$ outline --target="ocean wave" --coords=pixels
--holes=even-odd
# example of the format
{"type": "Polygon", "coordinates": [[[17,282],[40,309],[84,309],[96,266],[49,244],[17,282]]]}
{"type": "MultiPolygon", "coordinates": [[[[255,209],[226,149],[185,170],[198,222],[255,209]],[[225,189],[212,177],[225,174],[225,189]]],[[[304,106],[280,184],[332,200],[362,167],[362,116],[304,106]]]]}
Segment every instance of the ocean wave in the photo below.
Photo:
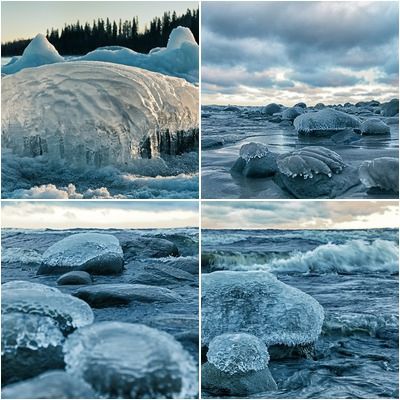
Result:
{"type": "Polygon", "coordinates": [[[34,250],[14,247],[10,247],[8,248],[2,247],[2,251],[1,258],[2,263],[8,263],[31,264],[35,264],[39,265],[42,261],[42,255],[38,252],[34,250]]]}
{"type": "Polygon", "coordinates": [[[358,239],[348,241],[342,244],[336,244],[330,243],[321,245],[312,250],[304,252],[278,253],[254,253],[232,252],[219,254],[215,252],[207,255],[208,263],[216,269],[245,270],[265,270],[274,273],[288,274],[297,273],[305,274],[310,273],[324,274],[328,273],[351,274],[370,274],[384,272],[392,274],[398,274],[398,245],[392,241],[377,239],[371,242],[358,239]]]}
{"type": "Polygon", "coordinates": [[[355,334],[366,334],[370,336],[386,339],[396,339],[398,333],[399,323],[398,315],[389,314],[385,315],[378,315],[358,313],[330,314],[326,314],[322,330],[322,335],[344,335],[349,336],[355,334]]]}

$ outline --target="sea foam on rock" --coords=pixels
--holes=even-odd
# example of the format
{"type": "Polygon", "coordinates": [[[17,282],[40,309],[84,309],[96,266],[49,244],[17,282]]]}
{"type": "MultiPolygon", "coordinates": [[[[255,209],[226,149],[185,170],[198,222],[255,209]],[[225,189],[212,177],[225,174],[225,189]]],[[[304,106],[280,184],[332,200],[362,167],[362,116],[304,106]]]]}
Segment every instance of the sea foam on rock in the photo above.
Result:
{"type": "Polygon", "coordinates": [[[60,56],[55,48],[46,38],[43,34],[38,34],[29,44],[25,49],[21,57],[12,60],[1,68],[2,73],[9,74],[15,73],[25,68],[37,67],[42,65],[63,62],[64,58],[60,56]]]}
{"type": "Polygon", "coordinates": [[[249,333],[264,341],[265,345],[283,344],[287,346],[292,346],[315,342],[320,333],[324,317],[323,308],[314,298],[299,290],[283,283],[270,273],[257,271],[247,272],[218,271],[208,274],[203,274],[202,279],[202,340],[204,345],[208,345],[213,338],[224,333],[237,332],[249,333]]]}
{"type": "Polygon", "coordinates": [[[2,391],[2,399],[72,399],[95,398],[96,395],[90,385],[85,382],[84,380],[71,375],[61,370],[51,370],[53,371],[46,372],[34,378],[4,387],[2,391]]]}
{"type": "Polygon", "coordinates": [[[132,302],[147,303],[158,302],[165,303],[181,301],[181,297],[173,291],[166,288],[148,285],[136,284],[99,284],[91,286],[83,287],[74,292],[73,295],[85,301],[92,306],[98,308],[116,306],[114,305],[128,304],[132,302]]]}
{"type": "Polygon", "coordinates": [[[274,178],[277,184],[288,191],[297,198],[336,197],[360,183],[357,171],[357,169],[346,165],[340,155],[333,151],[323,147],[317,146],[310,146],[284,154],[277,159],[277,164],[279,172],[274,178]]]}
{"type": "Polygon", "coordinates": [[[195,361],[171,335],[143,325],[115,322],[101,322],[81,329],[70,335],[64,346],[65,358],[68,372],[85,380],[103,397],[112,398],[193,398],[197,393],[197,370],[195,361]]]}
{"type": "Polygon", "coordinates": [[[216,337],[210,342],[207,354],[208,362],[202,366],[202,387],[210,393],[238,396],[243,395],[248,395],[271,390],[276,390],[277,386],[268,368],[269,354],[266,346],[261,340],[254,336],[244,333],[228,333],[216,337]]]}
{"type": "Polygon", "coordinates": [[[321,136],[330,134],[344,129],[359,128],[360,126],[360,121],[358,118],[346,113],[329,108],[326,108],[319,111],[306,113],[299,116],[294,120],[294,126],[300,135],[301,134],[321,136]]]}
{"type": "Polygon", "coordinates": [[[80,270],[100,275],[115,274],[121,272],[123,268],[123,254],[122,249],[117,238],[112,235],[95,233],[79,233],[67,237],[57,242],[51,246],[44,252],[41,266],[38,270],[37,274],[62,274],[74,270],[80,270]]]}
{"type": "Polygon", "coordinates": [[[250,142],[242,146],[240,150],[239,157],[232,168],[233,172],[241,173],[244,177],[259,178],[271,176],[277,171],[277,166],[276,161],[277,155],[269,151],[266,145],[260,143],[250,142]]]}
{"type": "Polygon", "coordinates": [[[133,67],[102,62],[76,61],[47,65],[34,69],[26,69],[2,79],[2,146],[16,156],[31,158],[39,157],[57,166],[64,165],[66,169],[91,167],[126,166],[138,159],[160,158],[198,150],[198,88],[184,80],[133,67]]]}
{"type": "Polygon", "coordinates": [[[359,168],[359,173],[360,179],[364,186],[371,189],[376,188],[397,193],[399,192],[399,159],[392,157],[379,157],[381,158],[376,158],[370,161],[364,161],[359,168]]]}

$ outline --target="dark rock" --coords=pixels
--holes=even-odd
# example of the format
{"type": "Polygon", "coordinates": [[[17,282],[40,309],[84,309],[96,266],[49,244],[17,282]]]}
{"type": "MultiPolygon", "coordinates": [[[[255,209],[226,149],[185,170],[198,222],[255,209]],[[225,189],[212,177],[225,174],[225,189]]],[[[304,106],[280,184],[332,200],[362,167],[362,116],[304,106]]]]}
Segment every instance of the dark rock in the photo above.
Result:
{"type": "Polygon", "coordinates": [[[274,103],[270,103],[264,108],[263,112],[268,115],[272,115],[281,111],[281,107],[278,104],[274,103]]]}
{"type": "Polygon", "coordinates": [[[297,103],[293,106],[294,108],[297,107],[303,108],[303,109],[307,108],[307,106],[304,102],[301,102],[297,103]]]}
{"type": "Polygon", "coordinates": [[[57,284],[60,285],[88,285],[92,284],[92,280],[90,274],[84,271],[72,271],[62,275],[59,279],[58,277],[57,284]]]}
{"type": "Polygon", "coordinates": [[[189,273],[177,268],[167,265],[151,265],[149,266],[145,266],[143,270],[134,276],[130,283],[138,283],[150,285],[166,285],[186,283],[191,284],[195,283],[195,277],[189,273]]]}
{"type": "Polygon", "coordinates": [[[276,390],[277,386],[268,368],[258,371],[254,371],[242,373],[237,373],[232,375],[221,371],[208,362],[206,362],[202,367],[201,371],[202,375],[202,388],[211,394],[219,396],[249,396],[253,394],[276,390]]]}
{"type": "Polygon", "coordinates": [[[176,245],[170,241],[165,239],[148,237],[138,237],[125,242],[121,243],[124,254],[124,259],[128,262],[140,257],[141,258],[158,258],[172,256],[180,256],[179,251],[176,245]]]}
{"type": "Polygon", "coordinates": [[[392,117],[398,114],[399,112],[399,100],[397,99],[392,99],[391,101],[382,105],[381,114],[384,116],[388,117],[392,117]]]}
{"type": "Polygon", "coordinates": [[[118,305],[128,304],[132,302],[148,303],[155,302],[161,302],[165,303],[181,301],[181,297],[173,291],[168,289],[155,286],[136,284],[101,284],[97,285],[80,288],[72,294],[85,301],[93,307],[98,308],[112,307],[118,305]]]}

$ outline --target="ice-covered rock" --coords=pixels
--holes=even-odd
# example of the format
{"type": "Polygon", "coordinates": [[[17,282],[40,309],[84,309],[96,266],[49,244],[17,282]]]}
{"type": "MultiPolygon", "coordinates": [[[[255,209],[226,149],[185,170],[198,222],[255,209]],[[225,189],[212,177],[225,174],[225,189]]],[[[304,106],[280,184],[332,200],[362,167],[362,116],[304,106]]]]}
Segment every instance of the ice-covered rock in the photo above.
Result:
{"type": "Polygon", "coordinates": [[[114,398],[193,398],[197,393],[197,370],[195,361],[191,357],[173,337],[168,334],[143,325],[115,322],[102,322],[80,329],[69,336],[64,346],[65,358],[67,372],[82,378],[87,382],[102,396],[114,398]]]}
{"type": "MultiPolygon", "coordinates": [[[[161,285],[173,285],[182,283],[191,284],[195,284],[196,282],[195,278],[192,274],[180,269],[173,266],[165,264],[161,265],[155,264],[157,265],[148,265],[143,268],[143,270],[136,274],[130,281],[130,283],[136,283],[143,284],[160,286],[161,285]]],[[[198,268],[198,262],[197,264],[197,270],[198,268]]]]}
{"type": "Polygon", "coordinates": [[[301,108],[306,109],[307,107],[306,103],[302,102],[298,102],[300,103],[296,103],[293,107],[294,108],[298,107],[301,108]]]}
{"type": "Polygon", "coordinates": [[[294,119],[305,112],[303,108],[299,106],[295,106],[285,109],[282,113],[282,119],[285,120],[294,121],[294,119]]]}
{"type": "Polygon", "coordinates": [[[317,146],[310,146],[285,154],[277,159],[277,165],[280,173],[292,178],[299,176],[305,179],[312,178],[314,175],[323,174],[331,178],[333,174],[341,173],[345,166],[344,162],[340,155],[333,151],[323,147],[317,146]]]}
{"type": "Polygon", "coordinates": [[[84,271],[72,271],[63,275],[58,278],[57,283],[59,285],[88,285],[92,284],[92,280],[90,274],[84,271]]]}
{"type": "Polygon", "coordinates": [[[212,364],[207,362],[201,367],[202,377],[202,389],[213,395],[220,397],[232,396],[239,397],[255,397],[251,395],[277,390],[277,385],[268,368],[258,371],[253,371],[242,373],[231,374],[221,371],[212,364]]]}
{"type": "Polygon", "coordinates": [[[272,115],[281,111],[281,106],[275,103],[270,103],[264,108],[263,112],[268,115],[272,116],[272,115]]]}
{"type": "Polygon", "coordinates": [[[9,74],[15,73],[25,68],[37,67],[42,65],[63,62],[64,58],[60,56],[55,48],[47,39],[43,34],[38,34],[29,44],[25,49],[21,57],[17,59],[13,58],[10,62],[1,68],[2,73],[9,74]]]}
{"type": "Polygon", "coordinates": [[[166,48],[158,48],[145,54],[138,53],[128,48],[111,46],[97,49],[84,56],[77,58],[77,60],[84,61],[98,61],[107,62],[142,68],[150,71],[159,72],[168,75],[184,78],[191,82],[198,82],[199,66],[199,48],[190,30],[185,27],[176,27],[171,33],[166,48]]]}
{"type": "Polygon", "coordinates": [[[317,103],[314,107],[316,109],[320,110],[326,107],[325,104],[321,103],[317,103]]]}
{"type": "Polygon", "coordinates": [[[382,103],[381,114],[384,116],[388,117],[392,117],[398,114],[399,112],[399,100],[397,99],[392,99],[391,101],[383,104],[382,103]]]}
{"type": "Polygon", "coordinates": [[[156,286],[137,284],[98,284],[91,286],[83,287],[74,292],[73,295],[85,301],[92,306],[98,308],[116,306],[114,305],[128,304],[132,302],[147,303],[158,302],[162,303],[177,302],[181,301],[181,297],[173,291],[166,288],[156,286]]]}
{"type": "Polygon", "coordinates": [[[277,163],[279,172],[274,177],[275,182],[282,188],[288,191],[297,198],[317,198],[321,197],[334,198],[340,195],[360,183],[358,175],[357,169],[349,166],[346,166],[341,157],[335,152],[326,148],[317,146],[310,146],[282,155],[277,159],[277,163]]]}
{"type": "Polygon", "coordinates": [[[38,284],[29,284],[29,282],[21,284],[19,288],[17,284],[9,284],[8,287],[2,287],[2,302],[1,306],[3,315],[9,313],[15,313],[32,314],[40,316],[52,318],[56,323],[58,328],[66,335],[75,329],[92,323],[94,319],[93,313],[89,305],[83,301],[72,296],[61,293],[58,289],[51,288],[38,284]]]}
{"type": "Polygon", "coordinates": [[[390,127],[384,122],[378,118],[370,118],[362,122],[362,123],[360,127],[361,134],[366,135],[379,135],[390,134],[390,127]]]}
{"type": "Polygon", "coordinates": [[[313,135],[317,135],[317,136],[330,134],[342,130],[352,128],[360,128],[360,121],[358,118],[346,113],[329,108],[326,108],[319,111],[306,113],[299,116],[294,120],[294,126],[299,134],[313,135]]]}
{"type": "Polygon", "coordinates": [[[64,336],[58,327],[56,322],[53,318],[40,315],[15,312],[3,313],[2,318],[1,340],[2,348],[1,354],[2,360],[2,380],[3,384],[7,384],[29,378],[37,375],[49,369],[56,368],[63,368],[64,364],[62,351],[62,347],[64,340],[64,336]]]}
{"type": "Polygon", "coordinates": [[[228,105],[230,106],[225,107],[223,111],[232,112],[239,112],[240,110],[240,108],[236,106],[228,105]]]}
{"type": "Polygon", "coordinates": [[[96,233],[79,233],[67,237],[57,242],[51,246],[44,252],[41,266],[38,270],[37,274],[62,274],[74,270],[80,270],[95,274],[105,275],[110,274],[115,274],[121,272],[123,268],[123,254],[122,249],[117,238],[112,235],[96,233]]]}
{"type": "Polygon", "coordinates": [[[268,367],[269,355],[266,345],[258,338],[253,335],[245,333],[228,333],[217,336],[211,340],[208,348],[207,357],[208,361],[221,371],[231,374],[253,371],[259,371],[268,367]]]}
{"type": "Polygon", "coordinates": [[[27,289],[31,289],[40,291],[44,294],[48,294],[51,295],[55,293],[56,294],[62,294],[60,290],[46,285],[28,281],[14,280],[2,284],[1,289],[2,291],[9,290],[14,291],[12,290],[27,289]]]}
{"type": "Polygon", "coordinates": [[[111,165],[125,167],[137,159],[155,158],[166,155],[174,155],[198,149],[198,88],[182,79],[166,76],[142,69],[109,63],[76,61],[43,66],[36,69],[27,69],[2,79],[2,147],[18,157],[40,157],[57,166],[64,165],[66,169],[71,168],[99,167],[111,165]]]}
{"type": "Polygon", "coordinates": [[[232,168],[233,172],[241,173],[244,177],[258,178],[267,177],[273,175],[277,170],[276,160],[277,156],[275,153],[270,152],[265,144],[250,142],[242,146],[240,150],[239,157],[232,168]]]}
{"type": "Polygon", "coordinates": [[[304,292],[280,282],[276,277],[269,273],[256,271],[246,272],[218,271],[208,274],[202,274],[202,340],[204,345],[208,345],[213,338],[222,334],[233,332],[249,333],[264,341],[267,346],[275,344],[282,344],[290,346],[314,342],[320,334],[324,316],[323,308],[316,300],[304,292]]]}
{"type": "Polygon", "coordinates": [[[376,158],[370,161],[364,161],[359,168],[359,177],[364,186],[368,188],[377,188],[398,193],[399,191],[399,159],[392,157],[379,157],[381,158],[376,158]]]}
{"type": "Polygon", "coordinates": [[[95,394],[91,386],[82,379],[78,378],[60,370],[54,370],[42,374],[34,378],[4,387],[2,391],[2,398],[5,399],[84,399],[95,398],[95,394]]]}

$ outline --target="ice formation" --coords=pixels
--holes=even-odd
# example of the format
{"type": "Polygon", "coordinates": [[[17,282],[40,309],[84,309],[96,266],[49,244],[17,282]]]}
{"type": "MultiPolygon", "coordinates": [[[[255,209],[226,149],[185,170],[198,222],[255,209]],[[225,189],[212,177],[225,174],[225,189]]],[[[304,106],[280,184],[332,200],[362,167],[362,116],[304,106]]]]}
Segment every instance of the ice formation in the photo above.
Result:
{"type": "Polygon", "coordinates": [[[84,56],[77,58],[77,60],[84,61],[101,61],[137,67],[173,76],[184,78],[191,82],[198,82],[199,49],[197,44],[190,29],[185,27],[176,27],[171,33],[166,48],[160,48],[154,49],[147,54],[141,54],[127,48],[116,46],[112,46],[100,48],[93,51],[84,56]]]}
{"type": "Polygon", "coordinates": [[[85,381],[60,370],[54,370],[52,371],[46,372],[35,378],[4,387],[2,391],[2,398],[5,399],[85,399],[95,398],[95,394],[92,388],[85,381]]]}
{"type": "Polygon", "coordinates": [[[14,156],[43,159],[56,166],[63,165],[64,169],[109,166],[125,166],[140,158],[155,158],[165,155],[174,155],[197,149],[198,141],[198,88],[182,79],[174,78],[137,68],[108,63],[79,61],[48,65],[35,69],[29,69],[2,78],[2,149],[11,151],[14,156]]]}
{"type": "Polygon", "coordinates": [[[102,396],[114,398],[193,398],[197,393],[197,370],[195,361],[191,357],[173,337],[168,334],[140,324],[134,324],[115,322],[101,322],[80,329],[68,337],[64,349],[67,372],[83,378],[87,382],[102,396]]]}
{"type": "Polygon", "coordinates": [[[64,333],[68,333],[75,329],[92,323],[94,319],[93,313],[88,304],[81,300],[69,295],[61,293],[59,290],[51,288],[46,289],[42,287],[43,285],[24,283],[19,286],[16,284],[6,287],[2,286],[2,311],[3,315],[9,313],[17,313],[32,314],[51,318],[56,322],[59,329],[64,333]]]}
{"type": "Polygon", "coordinates": [[[51,246],[43,253],[42,264],[38,270],[38,274],[61,274],[68,271],[75,270],[81,270],[97,274],[109,274],[121,272],[123,265],[123,254],[122,249],[117,238],[109,234],[91,233],[79,233],[67,237],[57,242],[51,246]]]}
{"type": "Polygon", "coordinates": [[[267,346],[275,344],[281,344],[289,346],[311,343],[317,339],[320,333],[324,317],[324,312],[321,306],[314,298],[299,290],[281,282],[268,272],[252,271],[246,272],[219,271],[202,275],[202,341],[207,346],[213,338],[221,334],[233,332],[249,333],[263,340],[267,346]]]}
{"type": "Polygon", "coordinates": [[[41,255],[36,251],[32,249],[28,249],[11,247],[10,248],[2,247],[1,259],[3,263],[8,263],[31,264],[40,264],[42,259],[41,255]]]}
{"type": "Polygon", "coordinates": [[[276,159],[277,155],[269,151],[267,147],[261,143],[250,142],[242,146],[240,150],[239,156],[231,171],[238,172],[247,177],[257,178],[258,177],[267,177],[273,175],[277,170],[276,159]]]}
{"type": "Polygon", "coordinates": [[[360,128],[360,121],[358,118],[346,113],[329,108],[326,108],[319,111],[306,113],[299,116],[294,120],[294,126],[299,134],[318,135],[322,135],[350,128],[360,128]]]}
{"type": "Polygon", "coordinates": [[[64,336],[53,319],[39,315],[32,314],[16,313],[2,313],[2,323],[1,338],[2,350],[1,354],[2,360],[2,383],[6,384],[32,377],[48,369],[57,368],[62,368],[64,365],[62,353],[62,347],[64,340],[64,336]]]}
{"type": "Polygon", "coordinates": [[[6,65],[2,66],[1,71],[6,74],[12,74],[26,68],[38,67],[42,65],[63,62],[64,58],[60,56],[55,48],[46,38],[43,34],[38,34],[25,49],[21,57],[17,59],[13,59],[6,65]]]}
{"type": "Polygon", "coordinates": [[[277,159],[277,165],[280,172],[285,175],[292,178],[299,176],[305,178],[303,179],[311,178],[315,175],[324,174],[331,178],[333,174],[340,173],[345,166],[345,164],[339,154],[326,148],[318,146],[310,146],[283,155],[277,159]]]}
{"type": "Polygon", "coordinates": [[[379,157],[381,158],[376,158],[371,161],[364,161],[359,168],[359,177],[364,186],[368,188],[378,188],[391,191],[398,193],[399,191],[399,159],[390,157],[379,157]]]}
{"type": "Polygon", "coordinates": [[[377,135],[390,134],[390,127],[384,122],[378,118],[371,118],[366,120],[361,124],[360,131],[361,129],[361,134],[368,135],[377,135]]]}
{"type": "Polygon", "coordinates": [[[207,357],[208,361],[221,371],[231,374],[262,370],[268,367],[269,355],[266,345],[259,339],[252,335],[244,333],[228,333],[215,337],[210,343],[208,348],[207,357]]]}

